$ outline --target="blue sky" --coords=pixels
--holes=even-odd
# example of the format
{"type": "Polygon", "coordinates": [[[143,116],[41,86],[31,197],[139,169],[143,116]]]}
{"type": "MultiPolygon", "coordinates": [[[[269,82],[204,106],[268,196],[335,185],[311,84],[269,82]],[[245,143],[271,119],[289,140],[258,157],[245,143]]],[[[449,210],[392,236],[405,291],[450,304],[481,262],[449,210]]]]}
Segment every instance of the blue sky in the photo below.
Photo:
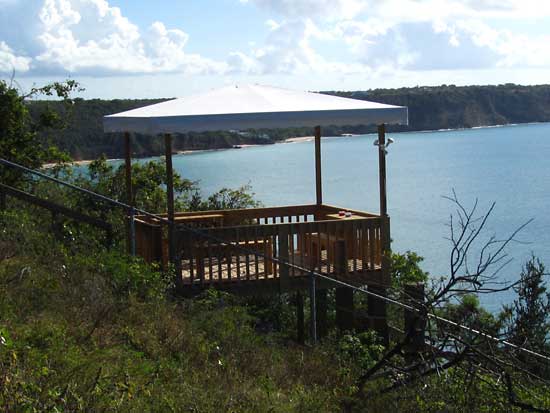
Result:
{"type": "Polygon", "coordinates": [[[82,97],[129,98],[182,96],[231,83],[259,83],[308,90],[352,90],[386,87],[447,84],[550,83],[550,2],[542,0],[172,0],[0,0],[0,78],[10,78],[12,71],[23,89],[68,77],[78,80],[87,88],[82,97]]]}

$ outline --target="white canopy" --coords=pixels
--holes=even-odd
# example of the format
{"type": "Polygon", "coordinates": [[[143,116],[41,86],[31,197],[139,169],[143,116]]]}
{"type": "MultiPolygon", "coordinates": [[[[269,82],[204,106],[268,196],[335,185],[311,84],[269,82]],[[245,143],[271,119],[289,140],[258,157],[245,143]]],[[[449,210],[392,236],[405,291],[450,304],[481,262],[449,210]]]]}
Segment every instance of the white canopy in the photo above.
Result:
{"type": "Polygon", "coordinates": [[[208,131],[258,129],[335,125],[382,124],[408,124],[408,107],[390,105],[354,99],[345,98],[310,92],[301,92],[273,87],[255,85],[225,87],[189,97],[176,99],[104,117],[104,132],[133,132],[145,134],[178,133],[208,131]]]}

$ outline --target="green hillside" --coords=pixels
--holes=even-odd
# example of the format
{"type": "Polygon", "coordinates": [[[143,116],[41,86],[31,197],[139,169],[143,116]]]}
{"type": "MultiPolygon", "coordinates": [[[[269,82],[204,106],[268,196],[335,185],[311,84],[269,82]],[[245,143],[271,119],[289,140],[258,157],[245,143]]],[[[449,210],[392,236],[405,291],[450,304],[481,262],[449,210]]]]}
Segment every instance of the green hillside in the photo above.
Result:
{"type": "MultiPolygon", "coordinates": [[[[550,121],[550,85],[526,86],[506,84],[495,86],[475,86],[457,87],[453,85],[391,89],[379,89],[349,92],[337,91],[327,91],[322,93],[399,105],[409,106],[409,127],[391,127],[392,131],[408,131],[450,129],[503,124],[550,121]]],[[[50,136],[54,143],[71,154],[74,159],[91,159],[103,154],[109,157],[119,157],[123,155],[122,140],[116,134],[104,134],[102,130],[102,116],[163,101],[163,99],[122,100],[76,99],[71,111],[67,129],[50,136]]],[[[251,131],[245,134],[223,132],[193,133],[177,136],[174,141],[174,150],[185,150],[227,148],[240,144],[264,144],[295,136],[311,135],[310,128],[293,128],[273,131],[251,131]]],[[[135,136],[134,156],[158,155],[162,153],[162,142],[161,137],[135,136]]],[[[372,126],[358,125],[346,127],[324,127],[324,135],[337,135],[343,133],[363,133],[375,131],[372,126]]],[[[61,102],[35,101],[30,104],[30,112],[37,119],[48,105],[61,112],[66,110],[61,102]]]]}

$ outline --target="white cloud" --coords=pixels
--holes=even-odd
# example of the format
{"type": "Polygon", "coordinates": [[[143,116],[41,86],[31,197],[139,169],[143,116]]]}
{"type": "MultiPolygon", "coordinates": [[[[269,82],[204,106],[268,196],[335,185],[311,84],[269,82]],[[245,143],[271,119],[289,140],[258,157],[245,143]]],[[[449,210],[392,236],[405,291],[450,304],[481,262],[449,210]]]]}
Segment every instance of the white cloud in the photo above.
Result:
{"type": "Polygon", "coordinates": [[[295,18],[299,16],[328,21],[333,20],[353,19],[362,16],[367,16],[384,21],[399,22],[424,21],[450,17],[459,18],[526,18],[533,17],[550,16],[550,2],[538,0],[331,0],[246,0],[279,15],[295,18]]]}
{"type": "MultiPolygon", "coordinates": [[[[24,66],[20,61],[17,70],[21,72],[40,73],[44,72],[107,75],[157,73],[170,73],[174,72],[187,74],[220,73],[226,70],[226,63],[208,59],[196,54],[187,54],[184,49],[190,37],[184,31],[177,29],[167,29],[162,22],[155,22],[144,32],[123,15],[119,8],[110,6],[106,0],[43,0],[40,4],[35,0],[22,0],[17,3],[12,4],[0,18],[0,39],[14,35],[8,33],[9,21],[15,20],[20,16],[26,20],[28,33],[21,39],[21,44],[28,49],[32,57],[24,66]]],[[[4,71],[8,61],[2,57],[0,68],[4,71]]]]}
{"type": "Polygon", "coordinates": [[[389,68],[413,71],[446,70],[477,70],[483,68],[512,67],[550,67],[550,36],[536,36],[492,28],[488,23],[501,20],[511,22],[517,19],[539,19],[550,16],[550,3],[532,0],[303,0],[240,0],[244,3],[251,3],[273,14],[272,18],[283,16],[283,23],[268,20],[272,31],[261,45],[250,53],[234,52],[233,57],[240,56],[244,70],[282,71],[299,73],[309,67],[310,71],[341,68],[353,62],[356,70],[362,70],[365,74],[385,71],[389,68]],[[318,48],[312,46],[312,39],[338,42],[349,51],[349,57],[338,62],[327,62],[322,53],[322,46],[318,48]],[[310,27],[314,30],[300,30],[299,27],[310,27]]]}
{"type": "Polygon", "coordinates": [[[462,25],[448,25],[441,22],[413,22],[396,24],[390,27],[378,27],[368,24],[345,23],[339,26],[337,30],[348,45],[358,61],[369,62],[372,66],[391,65],[397,68],[415,70],[471,69],[495,66],[500,59],[499,51],[477,37],[478,33],[470,30],[468,26],[462,25]]]}
{"type": "Polygon", "coordinates": [[[335,19],[349,19],[354,17],[362,11],[368,3],[367,1],[357,0],[239,0],[243,3],[250,3],[269,11],[274,12],[290,19],[294,19],[298,17],[323,18],[330,20],[335,19]]]}
{"type": "Polygon", "coordinates": [[[239,52],[233,52],[230,56],[230,63],[234,72],[242,71],[255,74],[280,73],[298,73],[306,71],[322,58],[314,52],[309,43],[310,38],[314,32],[312,28],[313,24],[309,19],[301,20],[284,21],[279,23],[272,20],[267,22],[270,29],[269,35],[261,47],[253,48],[249,53],[239,52]]]}
{"type": "Polygon", "coordinates": [[[226,73],[262,76],[285,74],[299,76],[331,74],[344,77],[352,74],[367,79],[402,70],[407,72],[450,71],[504,68],[550,68],[550,36],[521,33],[518,28],[505,30],[494,22],[540,22],[541,18],[550,17],[550,2],[533,0],[235,0],[268,13],[266,25],[269,30],[263,39],[251,35],[248,48],[234,49],[229,43],[226,61],[213,60],[202,55],[189,53],[190,35],[179,28],[170,28],[160,21],[142,29],[127,18],[120,9],[111,5],[108,0],[0,0],[0,72],[6,73],[15,69],[19,74],[115,76],[167,73],[222,75],[226,73]]]}
{"type": "Polygon", "coordinates": [[[240,72],[265,75],[278,73],[282,74],[303,75],[309,73],[356,73],[369,71],[368,67],[360,63],[344,63],[328,60],[312,47],[312,40],[330,40],[333,34],[320,30],[311,19],[297,19],[295,20],[285,20],[281,22],[269,21],[267,23],[271,30],[262,46],[253,48],[247,53],[239,51],[231,53],[228,62],[232,72],[240,72]]]}
{"type": "Polygon", "coordinates": [[[4,41],[0,41],[0,72],[12,72],[10,71],[23,72],[28,71],[31,60],[30,58],[22,56],[17,56],[13,51],[4,41]]]}

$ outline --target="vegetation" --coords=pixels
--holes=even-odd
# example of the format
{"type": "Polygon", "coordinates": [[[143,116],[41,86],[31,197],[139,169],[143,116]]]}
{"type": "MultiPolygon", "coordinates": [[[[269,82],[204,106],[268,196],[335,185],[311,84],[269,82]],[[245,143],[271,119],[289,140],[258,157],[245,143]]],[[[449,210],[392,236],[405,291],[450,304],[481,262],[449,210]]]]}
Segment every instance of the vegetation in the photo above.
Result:
{"type": "MultiPolygon", "coordinates": [[[[397,331],[385,346],[373,331],[363,328],[339,332],[334,324],[335,308],[329,308],[329,334],[315,347],[299,345],[294,340],[296,324],[292,295],[283,294],[270,298],[243,298],[209,290],[193,300],[174,296],[173,273],[124,254],[124,215],[117,209],[62,188],[18,177],[18,187],[112,223],[118,236],[106,246],[99,231],[9,198],[5,210],[0,211],[0,410],[13,412],[106,411],[232,411],[309,412],[356,411],[449,412],[550,411],[550,370],[547,362],[550,297],[545,288],[547,274],[543,265],[534,257],[526,264],[516,285],[518,299],[499,314],[490,314],[482,308],[477,296],[501,290],[493,272],[502,264],[503,248],[514,238],[488,239],[475,259],[475,246],[493,208],[477,217],[476,205],[468,210],[453,196],[458,216],[451,226],[451,258],[449,276],[435,280],[423,302],[402,294],[408,283],[429,283],[428,275],[419,266],[423,258],[412,252],[391,255],[393,284],[389,295],[395,300],[405,300],[418,311],[408,313],[411,325],[404,322],[402,307],[390,307],[389,322],[397,331]],[[413,344],[422,322],[426,324],[427,346],[423,337],[420,346],[413,344]],[[540,354],[523,351],[525,347],[540,354]]],[[[196,184],[176,175],[174,179],[178,209],[236,208],[256,205],[247,188],[225,190],[203,199],[196,184]]],[[[101,159],[92,162],[86,175],[61,167],[51,171],[78,185],[115,198],[123,198],[123,171],[101,159]]],[[[163,209],[165,172],[160,162],[133,165],[136,205],[154,211],[163,209]]],[[[18,125],[29,120],[19,104],[6,109],[2,125],[18,125]]],[[[21,144],[16,133],[12,145],[35,145],[47,151],[36,135],[21,144]]],[[[34,165],[40,166],[47,154],[28,147],[34,165]]],[[[359,313],[367,311],[370,300],[359,294],[355,305],[359,313]]],[[[6,145],[5,154],[17,161],[15,147],[6,145]]]]}
{"type": "MultiPolygon", "coordinates": [[[[43,103],[41,112],[35,116],[31,116],[26,103],[28,99],[40,96],[55,96],[61,99],[55,106],[69,107],[72,101],[70,97],[71,92],[79,89],[78,83],[71,81],[63,83],[57,82],[41,88],[33,88],[29,94],[21,95],[16,87],[0,79],[0,158],[7,159],[31,168],[36,168],[42,166],[43,162],[50,160],[60,162],[67,160],[67,156],[58,150],[56,146],[52,145],[49,139],[45,139],[43,135],[53,129],[58,129],[64,125],[64,120],[52,109],[48,103],[43,103]]],[[[0,168],[0,177],[3,182],[14,182],[18,175],[0,168]]]]}
{"type": "MultiPolygon", "coordinates": [[[[383,390],[394,381],[389,377],[366,383],[363,390],[367,396],[357,396],[359,379],[387,352],[372,332],[338,334],[334,329],[316,348],[295,344],[292,297],[284,295],[272,300],[244,299],[213,291],[194,299],[180,299],[171,296],[171,276],[115,250],[109,251],[85,232],[72,238],[57,239],[43,223],[48,218],[38,211],[13,205],[2,217],[0,249],[0,408],[4,411],[198,411],[267,411],[280,412],[385,411],[522,411],[510,405],[507,395],[496,391],[497,382],[489,372],[473,380],[466,369],[452,368],[405,385],[397,393],[383,390]]],[[[495,319],[476,318],[480,304],[473,299],[465,299],[460,306],[449,307],[445,315],[458,321],[477,320],[471,325],[485,327],[495,319]]],[[[527,390],[521,390],[518,397],[541,408],[550,408],[547,388],[527,384],[527,390]]],[[[411,260],[399,257],[399,272],[404,272],[403,262],[409,262],[413,273],[420,271],[411,260]]]]}
{"type": "Polygon", "coordinates": [[[445,85],[433,87],[421,87],[390,89],[377,89],[364,92],[329,92],[340,96],[371,100],[382,103],[409,106],[409,126],[397,130],[430,130],[464,128],[493,125],[503,125],[512,123],[545,122],[550,121],[550,85],[523,86],[512,84],[505,84],[493,86],[465,86],[445,85]]]}
{"type": "MultiPolygon", "coordinates": [[[[432,340],[456,334],[479,352],[498,351],[498,360],[509,360],[515,400],[501,387],[504,379],[494,375],[489,363],[442,366],[438,374],[411,375],[405,370],[401,375],[384,374],[364,379],[369,372],[374,371],[400,341],[397,335],[385,348],[373,331],[337,332],[334,308],[329,308],[329,334],[316,347],[305,347],[294,342],[296,323],[292,296],[283,294],[272,298],[241,298],[209,290],[194,300],[173,297],[172,275],[124,254],[123,237],[115,237],[115,244],[106,250],[99,233],[89,227],[56,217],[52,219],[45,211],[9,199],[7,211],[0,214],[0,407],[6,411],[301,411],[377,411],[391,408],[395,411],[521,411],[522,404],[540,409],[550,408],[546,381],[550,373],[539,360],[507,352],[505,348],[488,344],[477,334],[464,334],[458,329],[443,329],[437,323],[428,328],[432,340]],[[527,380],[517,387],[518,374],[527,380]]],[[[548,323],[547,298],[543,287],[546,275],[541,264],[534,259],[527,264],[518,284],[518,301],[499,316],[484,311],[475,295],[454,293],[456,298],[438,307],[437,315],[484,332],[514,340],[515,332],[544,331],[548,323]]],[[[123,235],[122,214],[115,209],[104,210],[78,195],[35,182],[25,182],[32,190],[87,212],[108,218],[123,235]]],[[[102,160],[90,164],[90,174],[65,177],[94,190],[117,196],[122,172],[102,160]]],[[[141,207],[164,197],[161,165],[153,164],[135,167],[136,200],[141,207]]],[[[422,258],[411,252],[392,255],[392,290],[399,294],[407,283],[428,282],[428,275],[419,268],[422,258]]],[[[239,206],[250,197],[228,189],[223,195],[203,200],[213,207],[239,206]]],[[[178,199],[182,206],[191,206],[193,183],[177,178],[178,199]]],[[[389,313],[391,324],[403,329],[403,312],[393,305],[389,313]]],[[[367,311],[369,300],[359,294],[355,305],[359,313],[367,311]]],[[[550,349],[543,333],[532,337],[542,339],[537,350],[546,354],[550,349]]],[[[442,299],[437,287],[427,295],[431,302],[442,299]]],[[[407,366],[406,358],[392,358],[394,367],[407,366]]]]}
{"type": "MultiPolygon", "coordinates": [[[[452,85],[391,89],[379,89],[351,92],[333,91],[324,93],[391,104],[409,106],[409,126],[391,126],[390,131],[432,130],[518,123],[550,121],[550,85],[526,86],[506,84],[497,86],[475,86],[459,87],[452,85]]],[[[118,134],[103,134],[102,116],[164,101],[162,99],[150,100],[101,100],[97,99],[73,99],[68,127],[61,131],[42,133],[75,159],[94,159],[104,154],[110,158],[123,158],[123,140],[118,134]]],[[[294,136],[309,136],[313,132],[308,128],[291,128],[282,130],[259,130],[243,132],[220,132],[192,133],[176,136],[174,140],[174,150],[185,150],[230,148],[240,144],[270,144],[294,136]]],[[[138,135],[133,138],[133,153],[137,157],[163,154],[162,138],[138,135]]],[[[46,108],[52,108],[61,113],[66,113],[66,105],[49,101],[33,101],[27,106],[36,123],[46,108]]],[[[376,131],[372,126],[364,125],[345,127],[325,127],[323,133],[330,136],[345,133],[364,133],[376,131]]]]}
{"type": "Polygon", "coordinates": [[[28,217],[6,216],[12,226],[17,219],[17,234],[7,234],[8,228],[3,228],[3,243],[9,242],[10,249],[2,249],[0,268],[0,410],[5,411],[160,411],[313,411],[337,409],[337,395],[345,391],[350,379],[342,380],[343,372],[328,372],[322,367],[337,362],[320,348],[310,352],[274,334],[256,334],[259,320],[250,309],[232,297],[210,291],[197,300],[178,300],[166,298],[165,292],[169,283],[162,274],[136,260],[105,250],[82,250],[74,244],[66,251],[48,235],[39,232],[28,217]]]}

